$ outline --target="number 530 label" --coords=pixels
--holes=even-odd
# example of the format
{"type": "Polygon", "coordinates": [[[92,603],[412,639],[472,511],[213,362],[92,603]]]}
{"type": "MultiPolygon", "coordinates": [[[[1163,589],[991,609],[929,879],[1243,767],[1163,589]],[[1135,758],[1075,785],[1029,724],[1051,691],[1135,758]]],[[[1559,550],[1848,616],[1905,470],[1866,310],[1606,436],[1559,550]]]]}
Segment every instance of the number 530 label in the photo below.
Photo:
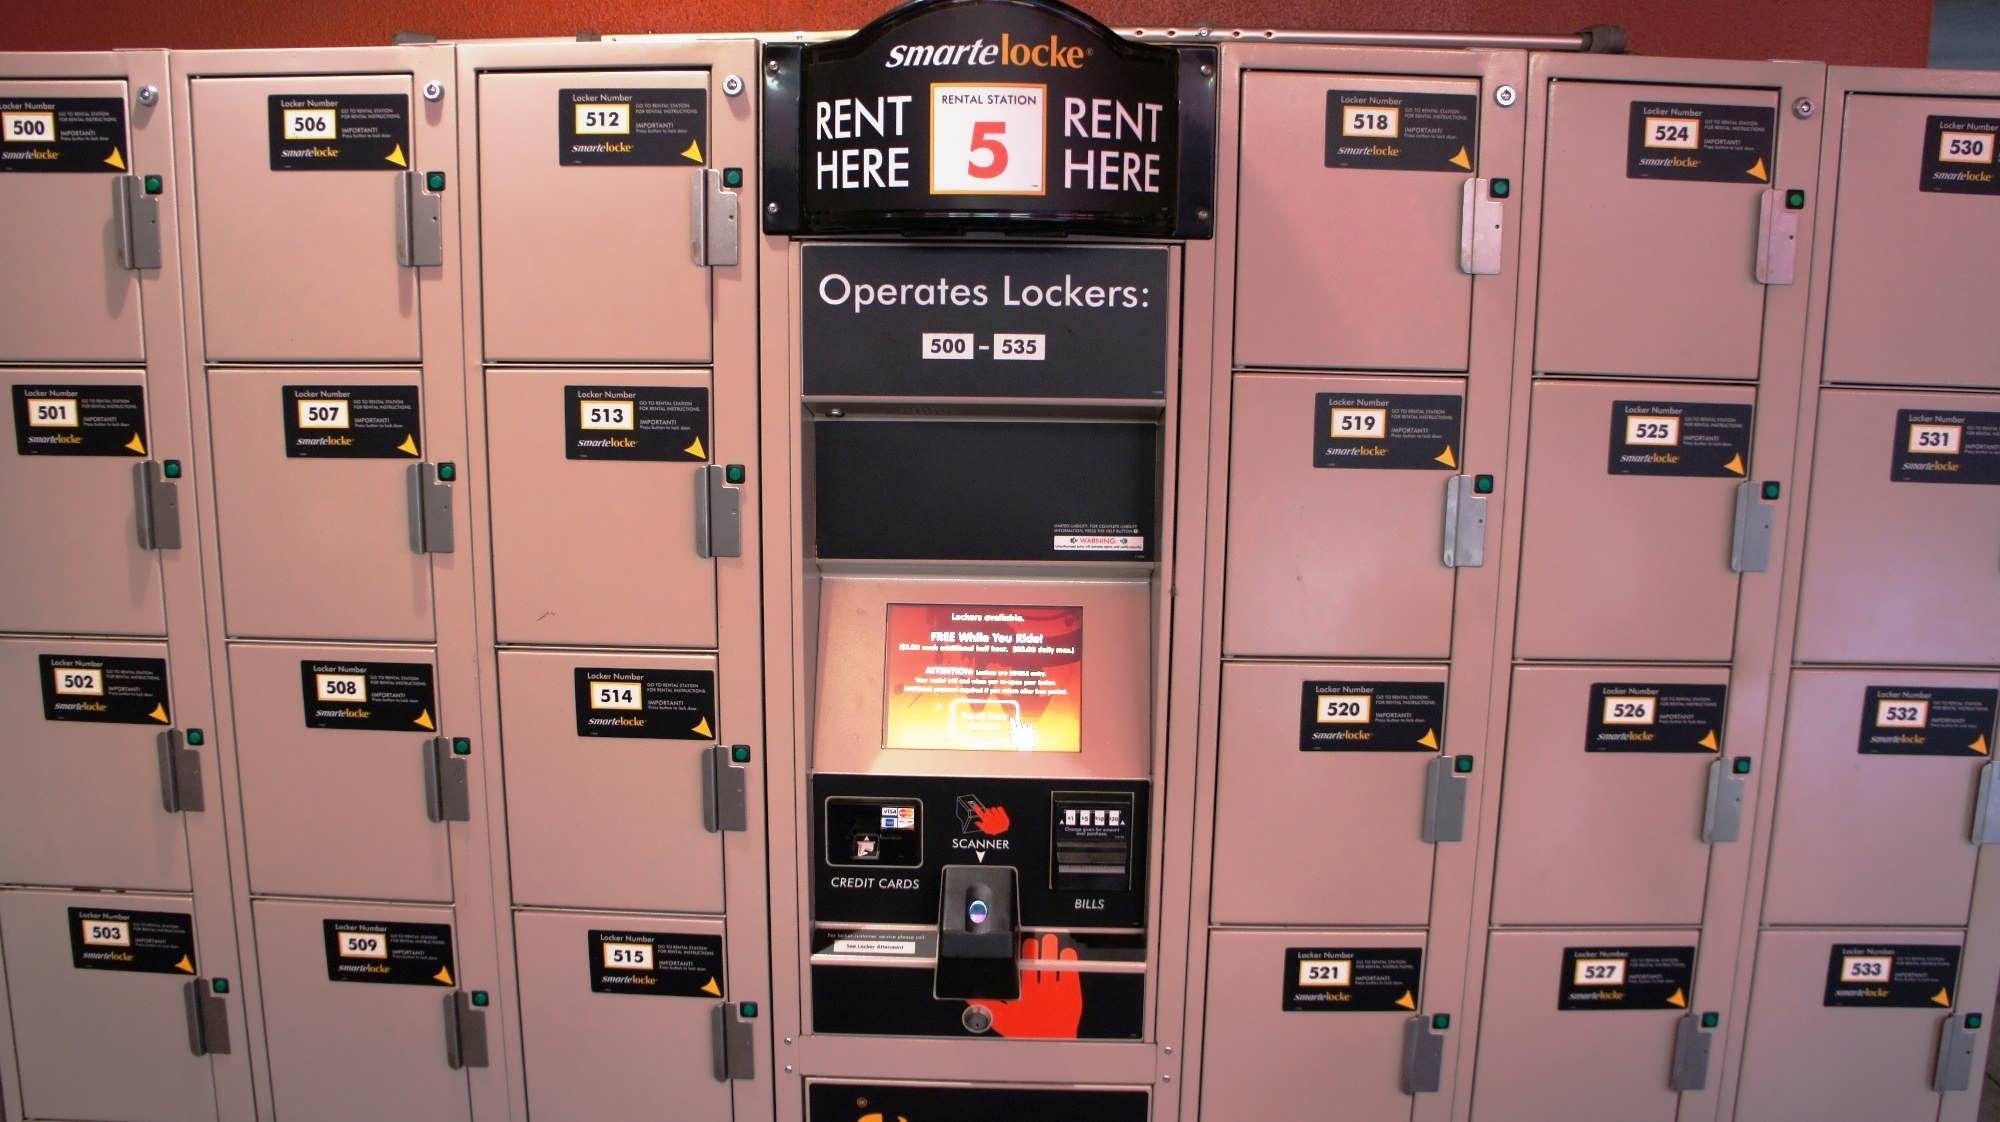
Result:
{"type": "Polygon", "coordinates": [[[1042,195],[1046,193],[1046,86],[1039,84],[934,83],[931,88],[931,155],[930,188],[932,195],[1042,195]]]}

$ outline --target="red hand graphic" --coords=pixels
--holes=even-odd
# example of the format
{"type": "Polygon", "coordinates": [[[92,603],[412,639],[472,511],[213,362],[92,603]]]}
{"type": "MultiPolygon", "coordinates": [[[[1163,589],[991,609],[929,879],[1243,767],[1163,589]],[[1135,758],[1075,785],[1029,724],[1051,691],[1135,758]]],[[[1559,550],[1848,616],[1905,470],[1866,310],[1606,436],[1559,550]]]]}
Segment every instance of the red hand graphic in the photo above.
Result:
{"type": "Polygon", "coordinates": [[[976,1001],[992,1014],[994,1032],[1005,1038],[1076,1038],[1084,1007],[1079,974],[1073,969],[1034,969],[1036,962],[1069,963],[1079,960],[1074,947],[1062,947],[1056,934],[1044,934],[1039,941],[1031,937],[1023,941],[1021,957],[1021,995],[1016,1001],[976,1001]]]}
{"type": "Polygon", "coordinates": [[[972,808],[979,831],[987,836],[997,836],[1005,834],[1011,824],[1008,814],[1003,806],[988,807],[975,803],[972,808]]]}

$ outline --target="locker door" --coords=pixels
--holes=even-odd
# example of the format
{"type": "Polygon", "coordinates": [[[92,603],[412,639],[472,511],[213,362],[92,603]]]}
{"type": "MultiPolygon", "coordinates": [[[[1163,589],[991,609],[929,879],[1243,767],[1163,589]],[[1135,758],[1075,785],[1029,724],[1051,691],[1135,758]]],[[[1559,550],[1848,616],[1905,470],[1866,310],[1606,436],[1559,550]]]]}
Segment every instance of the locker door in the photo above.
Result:
{"type": "Polygon", "coordinates": [[[0,286],[0,361],[91,362],[136,362],[144,358],[139,272],[126,269],[120,259],[118,218],[114,208],[114,179],[134,172],[128,121],[130,104],[124,80],[0,80],[0,106],[12,111],[4,144],[9,156],[20,151],[61,152],[59,160],[9,160],[8,174],[0,175],[0,212],[13,217],[0,226],[0,286]],[[92,138],[88,144],[71,144],[65,133],[72,120],[92,138]],[[38,144],[34,136],[15,137],[14,129],[51,132],[58,144],[38,144]],[[109,138],[109,151],[95,140],[109,138]]]}
{"type": "MultiPolygon", "coordinates": [[[[1596,1008],[1565,1000],[1573,994],[1590,992],[1576,983],[1578,960],[1598,953],[1663,949],[1663,957],[1692,966],[1700,931],[1577,931],[1496,932],[1490,937],[1471,1118],[1476,1122],[1675,1122],[1679,1097],[1669,1083],[1679,1022],[1692,1011],[1692,995],[1683,989],[1677,1006],[1672,995],[1659,996],[1664,984],[1616,986],[1625,1001],[1596,1008]]],[[[1646,970],[1648,982],[1677,972],[1614,955],[1604,961],[1620,964],[1631,981],[1635,970],[1646,970]]]]}
{"type": "Polygon", "coordinates": [[[1224,644],[1230,654],[1348,657],[1441,658],[1449,654],[1455,572],[1443,564],[1443,510],[1447,486],[1462,458],[1463,381],[1456,379],[1320,377],[1256,374],[1236,376],[1232,424],[1224,644]],[[1367,434],[1386,427],[1387,438],[1367,434]]]}
{"type": "Polygon", "coordinates": [[[707,97],[707,71],[482,73],[478,88],[481,229],[505,234],[482,238],[485,357],[494,361],[705,363],[711,357],[709,270],[694,263],[691,247],[691,196],[710,147],[709,136],[689,134],[689,148],[681,148],[681,133],[642,163],[603,163],[572,153],[565,135],[590,142],[592,133],[576,131],[583,105],[615,106],[612,124],[583,126],[625,130],[607,138],[659,144],[643,131],[658,126],[676,130],[707,97]]]}
{"type": "Polygon", "coordinates": [[[191,909],[187,898],[0,890],[0,950],[4,955],[21,1083],[18,1089],[27,1118],[86,1119],[107,1122],[214,1122],[216,1107],[210,1062],[190,1049],[185,989],[192,975],[156,961],[147,963],[164,971],[78,968],[70,909],[161,913],[188,918],[186,930],[192,932],[191,909]]]}
{"type": "Polygon", "coordinates": [[[424,441],[416,371],[284,371],[212,370],[210,378],[213,454],[227,626],[233,636],[426,641],[434,635],[429,555],[413,550],[411,476],[424,441]],[[295,427],[302,394],[349,390],[348,429],[320,438],[295,427]],[[365,408],[362,397],[382,403],[371,411],[386,426],[378,438],[355,426],[365,408]],[[414,416],[416,429],[403,444],[394,438],[414,416]],[[351,439],[351,445],[310,444],[321,439],[351,439]]]}
{"type": "Polygon", "coordinates": [[[1767,90],[1558,81],[1550,85],[1535,370],[1542,372],[1756,379],[1759,370],[1764,292],[1754,274],[1760,193],[1772,186],[1777,118],[1775,93],[1767,90]],[[1634,155],[1652,151],[1640,143],[1649,109],[1669,113],[1677,106],[1701,106],[1712,118],[1692,140],[1734,134],[1744,152],[1701,152],[1699,157],[1718,180],[1634,177],[1634,155]],[[1761,138],[1754,126],[1766,122],[1761,138]]]}
{"type": "Polygon", "coordinates": [[[721,975],[713,975],[714,995],[696,992],[709,950],[722,948],[723,928],[719,921],[522,911],[515,919],[529,1116],[537,1121],[656,1117],[661,1103],[672,1103],[674,1117],[725,1122],[733,1117],[731,1085],[713,1078],[708,1041],[715,1002],[724,997],[721,975]],[[605,970],[606,943],[619,934],[654,938],[618,941],[629,955],[634,947],[651,960],[655,974],[605,970]],[[621,987],[605,978],[647,980],[652,985],[621,987]]]}
{"type": "Polygon", "coordinates": [[[452,945],[450,909],[396,907],[339,902],[258,900],[253,903],[273,1103],[277,1116],[292,1122],[351,1122],[356,1118],[451,1120],[470,1118],[469,1090],[465,1073],[447,1066],[445,1010],[455,985],[409,970],[391,974],[398,982],[331,981],[330,961],[335,954],[325,921],[441,927],[452,945]]]}
{"type": "Polygon", "coordinates": [[[1830,390],[1822,392],[1799,611],[1798,659],[1813,662],[1905,662],[1939,664],[1989,664],[2000,662],[2000,396],[1830,390]],[[1911,455],[1912,426],[1928,415],[1935,422],[1964,423],[1960,453],[1948,456],[1911,455]]]}
{"type": "Polygon", "coordinates": [[[694,504],[697,478],[711,453],[709,376],[703,371],[677,373],[492,371],[486,376],[497,632],[503,642],[713,648],[717,642],[714,564],[696,553],[694,504]],[[605,448],[609,441],[633,441],[632,449],[605,448]]]}
{"type": "Polygon", "coordinates": [[[1406,1025],[1424,1008],[1420,985],[1409,996],[1413,1009],[1369,999],[1367,1006],[1287,1011],[1287,992],[1299,989],[1294,950],[1376,950],[1420,958],[1425,942],[1420,933],[1295,931],[1215,931],[1211,936],[1200,1118],[1207,1119],[1294,1119],[1318,1116],[1328,1102],[1338,1102],[1342,1122],[1385,1122],[1410,1119],[1415,1099],[1401,1090],[1406,1025]]]}
{"type": "MultiPolygon", "coordinates": [[[[0,629],[25,632],[163,635],[164,610],[158,554],[139,547],[134,479],[149,449],[144,372],[68,369],[39,371],[0,370],[0,385],[5,385],[15,434],[0,457],[0,521],[14,531],[0,536],[0,564],[11,577],[0,588],[0,629]],[[23,452],[23,448],[81,448],[85,453],[23,452]],[[46,443],[46,435],[77,438],[82,443],[46,443]]],[[[13,179],[36,177],[0,175],[0,186],[13,179]]]]}
{"type": "Polygon", "coordinates": [[[420,357],[417,273],[398,262],[398,197],[406,170],[422,172],[412,121],[411,79],[405,74],[350,76],[301,74],[278,77],[195,78],[192,83],[193,155],[206,357],[211,361],[413,361],[420,357]],[[326,128],[339,131],[333,141],[286,140],[283,102],[297,98],[328,106],[331,116],[314,123],[291,122],[307,134],[326,128]],[[310,162],[284,157],[299,146],[340,149],[341,158],[310,162]]]}
{"type": "Polygon", "coordinates": [[[1702,916],[1710,849],[1701,836],[1710,765],[1724,758],[1721,742],[1727,669],[1628,667],[1521,667],[1514,675],[1492,915],[1499,924],[1699,924],[1702,916]],[[1634,716],[1612,716],[1622,698],[1634,716]],[[1707,729],[1708,750],[1696,721],[1707,729]]]}
{"type": "Polygon", "coordinates": [[[1727,387],[1544,381],[1534,385],[1516,647],[1519,658],[1598,658],[1628,660],[1727,661],[1732,653],[1738,577],[1730,568],[1736,489],[1749,473],[1752,390],[1727,387]],[[1682,411],[1671,425],[1647,416],[1682,411]]]}
{"type": "Polygon", "coordinates": [[[1231,663],[1224,666],[1212,916],[1217,923],[1349,923],[1421,926],[1428,921],[1435,845],[1421,840],[1427,773],[1437,751],[1420,742],[1442,743],[1446,669],[1441,666],[1283,665],[1231,663]],[[1320,697],[1333,698],[1337,707],[1321,713],[1320,697]]]}
{"type": "Polygon", "coordinates": [[[499,654],[511,863],[515,899],[523,904],[720,913],[723,907],[721,835],[705,830],[703,768],[718,728],[713,657],[509,651],[499,654]],[[595,690],[600,686],[613,692],[600,703],[595,690]]]}
{"type": "Polygon", "coordinates": [[[429,649],[232,644],[229,653],[239,769],[252,889],[262,894],[315,895],[422,901],[450,901],[452,893],[447,827],[431,819],[426,776],[439,717],[434,704],[419,709],[422,687],[405,684],[430,672],[436,655],[429,649]],[[328,672],[369,678],[350,694],[361,702],[348,708],[368,715],[336,722],[347,727],[310,727],[305,720],[321,695],[308,695],[307,663],[333,666],[328,672]]]}
{"type": "Polygon", "coordinates": [[[163,809],[159,737],[171,722],[171,702],[166,693],[166,649],[163,644],[62,642],[11,639],[0,641],[0,712],[13,714],[13,732],[0,746],[8,782],[0,785],[0,866],[0,882],[51,885],[189,891],[190,881],[183,817],[163,809]],[[75,699],[87,705],[106,699],[109,720],[82,719],[89,710],[56,703],[75,699]],[[65,687],[63,666],[44,662],[47,655],[84,670],[65,687]],[[138,710],[155,697],[164,704],[157,718],[138,710]],[[144,698],[133,705],[120,704],[120,697],[144,698]]]}
{"type": "Polygon", "coordinates": [[[1476,174],[1479,80],[1265,72],[1246,74],[1243,85],[1236,341],[1238,365],[1465,371],[1468,365],[1472,278],[1457,267],[1464,184],[1476,174]],[[1378,149],[1386,144],[1403,148],[1403,164],[1343,154],[1343,148],[1378,149]],[[1456,153],[1432,135],[1464,141],[1456,153]]]}
{"type": "Polygon", "coordinates": [[[1950,141],[1942,132],[1952,118],[2000,118],[2000,100],[1849,94],[1845,103],[1823,370],[1827,382],[1942,384],[2000,389],[2000,364],[1981,325],[1991,317],[1991,301],[1985,297],[1993,249],[2000,241],[2000,215],[1987,195],[1925,189],[1927,161],[1942,171],[1993,172],[1995,138],[1991,133],[1964,134],[1958,163],[1937,160],[1950,141]],[[1933,117],[1945,119],[1935,129],[1928,124],[1933,117]]]}
{"type": "MultiPolygon", "coordinates": [[[[1820,1122],[1914,1122],[1937,1117],[1942,1100],[1932,1086],[1940,1029],[1952,1011],[1949,1006],[1860,1008],[1828,1005],[1830,956],[1840,945],[1963,945],[1962,932],[1946,930],[1842,931],[1787,929],[1761,933],[1751,998],[1736,1116],[1742,1122],[1782,1122],[1795,1118],[1820,1122]]],[[[1970,1008],[1988,1009],[1986,996],[1972,996],[1970,1008]]]]}
{"type": "Polygon", "coordinates": [[[1970,837],[1980,775],[1991,755],[1994,698],[2000,676],[1873,671],[1802,671],[1795,674],[1781,768],[1764,915],[1771,924],[1898,922],[1947,926],[1966,924],[1980,850],[1970,837]]]}

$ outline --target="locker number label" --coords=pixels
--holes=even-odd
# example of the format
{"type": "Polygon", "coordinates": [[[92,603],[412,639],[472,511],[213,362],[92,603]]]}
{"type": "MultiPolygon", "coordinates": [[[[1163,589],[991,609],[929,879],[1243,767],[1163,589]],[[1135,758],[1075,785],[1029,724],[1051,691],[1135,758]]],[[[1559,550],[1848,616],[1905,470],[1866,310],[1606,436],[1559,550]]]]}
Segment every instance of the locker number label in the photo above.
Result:
{"type": "Polygon", "coordinates": [[[72,667],[55,667],[51,672],[55,693],[60,696],[77,696],[102,697],[105,692],[103,672],[100,668],[72,667]]]}
{"type": "Polygon", "coordinates": [[[1748,403],[1697,401],[1645,401],[1621,400],[1613,401],[1609,419],[1608,474],[1744,479],[1747,474],[1751,449],[1752,405],[1748,403]]]}
{"type": "Polygon", "coordinates": [[[925,332],[921,338],[921,355],[926,360],[960,361],[973,359],[975,354],[975,336],[971,333],[939,333],[925,332]]]}
{"type": "Polygon", "coordinates": [[[565,386],[563,419],[566,460],[640,461],[702,463],[710,458],[710,401],[708,388],[628,385],[616,386],[565,386]]]}
{"type": "Polygon", "coordinates": [[[1624,984],[1626,976],[1626,958],[1579,958],[1574,964],[1571,984],[1579,986],[1614,986],[1624,984]]]}
{"type": "Polygon", "coordinates": [[[1648,148],[1696,151],[1701,147],[1701,122],[1699,118],[1648,116],[1645,120],[1644,146],[1648,148]]]}
{"type": "Polygon", "coordinates": [[[1906,452],[1913,454],[1944,455],[1957,455],[1961,449],[1965,426],[1954,424],[1914,423],[1909,426],[1906,452]]]}
{"type": "Polygon", "coordinates": [[[78,969],[165,974],[185,977],[196,974],[191,916],[185,913],[114,910],[91,908],[68,908],[67,912],[72,965],[78,969]]]}
{"type": "Polygon", "coordinates": [[[641,667],[578,666],[573,670],[576,735],[580,737],[607,737],[664,740],[714,741],[718,738],[715,676],[712,671],[641,667]]]}
{"type": "Polygon", "coordinates": [[[1586,707],[1585,752],[1719,754],[1726,716],[1727,686],[1720,684],[1601,682],[1591,684],[1586,707]]]}
{"type": "Polygon", "coordinates": [[[387,938],[384,934],[346,931],[339,933],[338,955],[343,958],[354,959],[386,960],[388,956],[387,938]]]}
{"type": "Polygon", "coordinates": [[[609,103],[594,104],[574,104],[574,131],[579,136],[629,135],[633,129],[630,104],[609,103]]]}
{"type": "Polygon", "coordinates": [[[1626,153],[1626,178],[1681,181],[1770,184],[1774,165],[1776,114],[1774,105],[1725,105],[1635,100],[1631,102],[1626,153]]]}
{"type": "Polygon", "coordinates": [[[1359,105],[1347,105],[1342,107],[1342,135],[1349,137],[1358,137],[1394,139],[1400,135],[1402,110],[1398,107],[1359,105]]]}
{"type": "Polygon", "coordinates": [[[1423,952],[1416,948],[1375,947],[1295,948],[1286,949],[1282,1009],[1287,1012],[1320,1013],[1414,1013],[1418,1007],[1423,952]]]}
{"type": "Polygon", "coordinates": [[[603,967],[610,969],[636,971],[649,971],[654,969],[654,948],[651,942],[607,942],[601,945],[603,967]]]}
{"type": "Polygon", "coordinates": [[[333,108],[283,108],[282,138],[288,141],[335,140],[338,136],[338,110],[333,108]]]}
{"type": "Polygon", "coordinates": [[[694,88],[567,88],[557,91],[556,128],[560,166],[649,166],[694,167],[707,163],[707,90],[694,88]]]}
{"type": "Polygon", "coordinates": [[[325,959],[330,982],[453,987],[457,985],[451,926],[442,924],[386,922],[370,920],[322,919],[325,959]]]}
{"type": "Polygon", "coordinates": [[[164,726],[173,723],[168,706],[167,669],[164,659],[117,658],[79,654],[44,654],[38,654],[44,719],[52,721],[79,721],[164,726]]]}
{"type": "Polygon", "coordinates": [[[1890,478],[1893,482],[1959,485],[2000,485],[2000,412],[1980,412],[1928,409],[1897,410],[1890,478]]]}
{"type": "Polygon", "coordinates": [[[81,924],[81,937],[84,945],[102,947],[130,947],[132,939],[130,923],[123,919],[84,919],[81,924]]]}
{"type": "Polygon", "coordinates": [[[1353,959],[1327,959],[1323,960],[1302,960],[1298,967],[1298,984],[1303,987],[1346,987],[1351,985],[1353,980],[1353,959]]]}
{"type": "Polygon", "coordinates": [[[1598,946],[1564,948],[1557,1008],[1562,1011],[1613,1011],[1687,1009],[1692,986],[1695,947],[1626,947],[1598,946]]]}
{"type": "Polygon", "coordinates": [[[1388,433],[1389,411],[1385,408],[1358,408],[1336,407],[1330,412],[1328,436],[1333,439],[1385,439],[1388,433]]]}
{"type": "Polygon", "coordinates": [[[422,427],[418,386],[408,385],[319,384],[281,386],[286,457],[291,458],[389,459],[408,462],[422,457],[422,427]]]}
{"type": "Polygon", "coordinates": [[[270,171],[343,171],[368,170],[392,172],[413,170],[408,94],[286,93],[267,96],[267,140],[270,171]]]}
{"type": "Polygon", "coordinates": [[[0,170],[9,173],[107,173],[123,170],[131,153],[126,143],[125,101],[122,97],[102,98],[0,97],[0,148],[7,153],[0,170]]]}
{"type": "Polygon", "coordinates": [[[332,430],[344,430],[350,428],[350,405],[347,399],[323,400],[300,399],[295,402],[299,429],[332,430]]]}
{"type": "Polygon", "coordinates": [[[1996,145],[2000,143],[2000,119],[1932,115],[1926,118],[1926,136],[1922,151],[1919,187],[1924,192],[2000,195],[2000,176],[1995,173],[1996,145]]]}
{"type": "Polygon", "coordinates": [[[1445,688],[1442,682],[1348,681],[1307,681],[1301,684],[1300,751],[1440,752],[1445,688]]]}
{"type": "Polygon", "coordinates": [[[1609,726],[1650,726],[1656,722],[1658,698],[1654,696],[1606,694],[1602,703],[1602,722],[1609,726]]]}
{"type": "Polygon", "coordinates": [[[1995,730],[1996,710],[2000,710],[2000,690],[1957,687],[1868,685],[1857,721],[1861,727],[1858,750],[1860,754],[1990,758],[1995,730]]]}
{"type": "Polygon", "coordinates": [[[1927,726],[1930,705],[1928,700],[1902,700],[1886,699],[1877,701],[1875,723],[1879,728],[1908,729],[1921,729],[1927,726]]]}
{"type": "Polygon", "coordinates": [[[644,708],[641,683],[601,683],[594,686],[590,704],[595,710],[622,710],[639,711],[644,708]]]}
{"type": "Polygon", "coordinates": [[[720,999],[723,995],[724,967],[722,938],[718,935],[678,932],[591,930],[587,934],[589,942],[590,988],[594,993],[705,999],[720,999]]]}
{"type": "Polygon", "coordinates": [[[1324,724],[1367,724],[1372,720],[1373,698],[1367,695],[1350,695],[1346,696],[1323,696],[1318,699],[1318,722],[1324,724]]]}
{"type": "Polygon", "coordinates": [[[1046,85],[1025,83],[932,83],[931,88],[931,146],[930,189],[932,195],[1046,195],[1046,85]]]}
{"type": "Polygon", "coordinates": [[[0,113],[0,133],[6,143],[45,143],[58,139],[56,116],[53,112],[8,111],[0,113]]]}
{"type": "Polygon", "coordinates": [[[1954,945],[1876,944],[1836,944],[1831,947],[1823,1003],[1827,1007],[1874,1007],[1948,1009],[1954,1007],[1962,948],[1954,945]]]}
{"type": "Polygon", "coordinates": [[[306,728],[437,733],[438,725],[433,666],[425,663],[356,662],[301,660],[299,665],[304,724],[306,728]]]}
{"type": "Polygon", "coordinates": [[[368,680],[365,674],[325,673],[315,673],[315,698],[321,702],[348,702],[365,703],[369,700],[368,680]]]}
{"type": "Polygon", "coordinates": [[[1474,95],[1403,92],[1375,89],[1332,89],[1326,93],[1324,166],[1329,168],[1470,174],[1476,166],[1479,99],[1474,95]]]}
{"type": "Polygon", "coordinates": [[[1894,956],[1882,955],[1845,955],[1841,957],[1840,976],[1843,982],[1865,983],[1887,981],[1893,972],[1894,956]]]}
{"type": "Polygon", "coordinates": [[[44,455],[140,458],[148,454],[143,388],[136,385],[61,385],[24,383],[14,386],[12,396],[17,452],[24,456],[44,455]]]}
{"type": "Polygon", "coordinates": [[[1938,160],[1947,163],[1989,165],[1994,163],[1994,138],[1991,134],[1944,130],[1939,135],[1938,160]]]}
{"type": "Polygon", "coordinates": [[[634,399],[599,399],[578,401],[580,429],[587,431],[631,431],[636,427],[634,399]]]}
{"type": "Polygon", "coordinates": [[[77,428],[80,423],[76,398],[28,398],[28,425],[37,428],[77,428]]]}
{"type": "Polygon", "coordinates": [[[1680,441],[1680,418],[1671,416],[1627,416],[1625,420],[1626,434],[1625,441],[1628,445],[1649,446],[1677,446],[1680,441]]]}

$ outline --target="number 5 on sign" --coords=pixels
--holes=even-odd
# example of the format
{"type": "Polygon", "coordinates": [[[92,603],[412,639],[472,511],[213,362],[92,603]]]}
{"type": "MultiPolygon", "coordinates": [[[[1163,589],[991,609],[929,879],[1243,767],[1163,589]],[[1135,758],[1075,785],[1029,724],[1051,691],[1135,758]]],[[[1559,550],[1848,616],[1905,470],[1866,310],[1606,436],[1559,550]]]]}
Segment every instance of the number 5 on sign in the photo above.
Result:
{"type": "Polygon", "coordinates": [[[1042,195],[1046,193],[1046,86],[1038,84],[934,83],[931,88],[931,194],[936,195],[1042,195]]]}

